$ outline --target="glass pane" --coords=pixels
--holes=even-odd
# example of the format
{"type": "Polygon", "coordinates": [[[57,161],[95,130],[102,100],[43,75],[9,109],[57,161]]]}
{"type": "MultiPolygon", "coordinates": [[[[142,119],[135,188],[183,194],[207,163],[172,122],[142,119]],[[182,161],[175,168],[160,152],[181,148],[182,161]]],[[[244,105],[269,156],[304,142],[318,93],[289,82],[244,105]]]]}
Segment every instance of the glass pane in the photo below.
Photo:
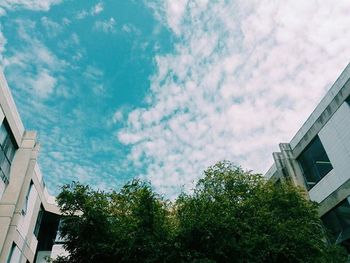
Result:
{"type": "Polygon", "coordinates": [[[4,173],[7,178],[9,178],[10,172],[10,165],[9,161],[5,158],[3,162],[1,164],[1,169],[3,173],[4,173]]]}
{"type": "Polygon", "coordinates": [[[12,141],[10,141],[9,147],[7,149],[6,155],[9,161],[12,162],[16,149],[15,148],[12,141]]]}
{"type": "Polygon", "coordinates": [[[310,143],[307,147],[298,158],[300,164],[307,184],[308,189],[310,189],[319,181],[333,169],[333,167],[320,140],[317,135],[316,138],[310,142],[310,143]]]}
{"type": "Polygon", "coordinates": [[[35,237],[38,238],[38,234],[39,232],[42,219],[43,215],[43,209],[41,205],[38,215],[35,227],[34,232],[35,237]]]}
{"type": "Polygon", "coordinates": [[[4,160],[5,158],[6,160],[5,155],[5,154],[1,148],[0,149],[0,168],[2,164],[4,160]]]}
{"type": "Polygon", "coordinates": [[[327,230],[331,240],[335,243],[340,243],[350,238],[350,205],[347,199],[343,201],[329,212],[327,213],[321,218],[327,230]]]}
{"type": "Polygon", "coordinates": [[[21,258],[21,253],[18,247],[16,246],[14,246],[14,249],[11,249],[10,255],[7,261],[9,262],[7,263],[16,263],[20,262],[21,258]]]}
{"type": "Polygon", "coordinates": [[[9,161],[11,162],[13,158],[15,150],[13,143],[10,137],[11,136],[8,136],[5,141],[4,147],[3,148],[5,152],[5,154],[9,161]]]}
{"type": "Polygon", "coordinates": [[[6,128],[3,122],[0,126],[0,145],[3,145],[6,138],[8,134],[6,130],[6,128]]]}
{"type": "Polygon", "coordinates": [[[6,185],[7,184],[9,183],[9,181],[8,177],[4,174],[2,170],[0,168],[0,177],[6,185]]]}

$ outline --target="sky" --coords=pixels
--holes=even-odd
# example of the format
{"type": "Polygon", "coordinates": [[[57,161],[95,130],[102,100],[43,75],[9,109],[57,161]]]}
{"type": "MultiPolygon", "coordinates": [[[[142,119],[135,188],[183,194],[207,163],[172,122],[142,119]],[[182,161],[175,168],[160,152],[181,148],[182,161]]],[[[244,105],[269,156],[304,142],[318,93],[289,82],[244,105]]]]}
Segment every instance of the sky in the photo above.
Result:
{"type": "Polygon", "coordinates": [[[106,190],[118,188],[136,176],[151,182],[156,191],[170,198],[190,189],[203,174],[203,170],[221,160],[227,160],[258,173],[265,173],[273,163],[272,152],[278,150],[278,142],[289,142],[349,62],[350,2],[345,0],[304,1],[296,0],[275,1],[269,0],[73,0],[0,0],[0,63],[13,95],[26,129],[37,131],[41,147],[39,163],[47,185],[51,194],[57,194],[61,185],[75,180],[106,190]]]}

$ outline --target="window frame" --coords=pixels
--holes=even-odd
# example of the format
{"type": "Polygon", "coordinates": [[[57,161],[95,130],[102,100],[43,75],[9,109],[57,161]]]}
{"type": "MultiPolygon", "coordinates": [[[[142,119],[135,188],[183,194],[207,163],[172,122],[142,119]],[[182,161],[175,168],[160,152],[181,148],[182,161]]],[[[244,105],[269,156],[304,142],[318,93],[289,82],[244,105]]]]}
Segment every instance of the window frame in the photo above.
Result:
{"type": "Polygon", "coordinates": [[[322,180],[326,176],[331,172],[334,168],[322,143],[322,142],[317,134],[309,143],[299,155],[296,159],[301,169],[302,173],[305,183],[307,189],[310,190],[322,180]],[[322,168],[322,164],[328,165],[328,167],[322,168]],[[318,155],[314,155],[314,152],[317,152],[318,155]],[[318,150],[317,149],[318,147],[322,147],[318,150]],[[317,159],[322,159],[318,161],[317,159]],[[322,156],[323,158],[319,158],[322,156]]]}
{"type": "Polygon", "coordinates": [[[29,197],[33,189],[34,185],[33,181],[31,179],[30,183],[27,193],[26,193],[24,205],[21,212],[23,214],[21,215],[26,215],[28,209],[29,197]]]}
{"type": "Polygon", "coordinates": [[[18,147],[9,125],[7,121],[6,117],[5,117],[0,125],[0,136],[2,136],[0,143],[0,177],[5,184],[9,184],[10,177],[11,165],[18,147]]]}

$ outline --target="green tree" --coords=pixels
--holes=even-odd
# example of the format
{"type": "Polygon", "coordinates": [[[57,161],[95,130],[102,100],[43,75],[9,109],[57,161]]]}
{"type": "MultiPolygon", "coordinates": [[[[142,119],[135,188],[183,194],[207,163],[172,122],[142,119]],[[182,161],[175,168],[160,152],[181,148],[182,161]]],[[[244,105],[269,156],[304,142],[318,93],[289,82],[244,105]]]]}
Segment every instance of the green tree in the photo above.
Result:
{"type": "Polygon", "coordinates": [[[68,242],[64,245],[70,254],[68,258],[56,259],[56,263],[69,262],[78,263],[103,262],[253,262],[346,262],[346,255],[342,249],[337,246],[327,246],[321,223],[317,213],[317,205],[304,198],[304,191],[285,183],[277,185],[266,182],[262,176],[244,170],[227,162],[220,162],[204,171],[204,178],[199,181],[192,193],[187,194],[183,193],[172,203],[166,201],[152,190],[150,184],[135,180],[125,185],[120,191],[108,192],[94,191],[90,187],[75,183],[64,186],[58,197],[58,203],[64,216],[61,232],[68,242]]]}
{"type": "Polygon", "coordinates": [[[64,216],[63,222],[60,231],[66,240],[65,247],[71,255],[66,258],[59,258],[57,262],[87,263],[92,262],[158,262],[171,257],[172,253],[166,253],[171,250],[170,236],[172,232],[168,214],[168,203],[152,191],[150,185],[136,180],[127,184],[118,192],[105,192],[92,190],[89,186],[85,186],[75,182],[69,185],[64,186],[57,198],[58,203],[64,216]]]}
{"type": "Polygon", "coordinates": [[[176,217],[178,221],[177,238],[182,247],[182,254],[186,256],[188,261],[203,260],[214,262],[346,262],[346,254],[342,248],[327,246],[322,225],[317,212],[317,204],[305,199],[305,193],[299,188],[294,187],[287,183],[275,185],[265,181],[261,175],[253,174],[227,162],[221,162],[205,170],[205,177],[199,181],[192,194],[183,194],[176,200],[176,217]]]}

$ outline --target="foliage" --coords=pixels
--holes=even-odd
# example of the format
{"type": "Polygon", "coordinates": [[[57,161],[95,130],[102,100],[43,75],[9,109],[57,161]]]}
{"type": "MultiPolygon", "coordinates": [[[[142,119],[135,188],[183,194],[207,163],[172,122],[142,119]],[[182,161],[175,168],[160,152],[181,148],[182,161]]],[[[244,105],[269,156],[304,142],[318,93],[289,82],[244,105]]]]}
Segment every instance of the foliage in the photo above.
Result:
{"type": "Polygon", "coordinates": [[[167,257],[164,253],[168,248],[170,236],[170,223],[168,215],[167,203],[153,192],[149,184],[134,180],[123,187],[120,192],[113,192],[109,193],[93,190],[89,187],[74,182],[70,185],[64,186],[57,199],[62,212],[65,216],[60,232],[66,239],[65,245],[71,256],[65,260],[67,262],[136,262],[158,262],[167,257]]]}
{"type": "Polygon", "coordinates": [[[64,186],[58,198],[58,203],[65,217],[60,231],[67,241],[65,245],[70,254],[69,258],[61,258],[58,262],[178,262],[346,262],[346,256],[343,250],[337,246],[326,246],[324,232],[317,211],[317,205],[305,199],[303,191],[286,183],[275,185],[265,181],[262,176],[246,171],[227,162],[221,162],[205,170],[204,178],[199,181],[191,194],[182,193],[174,203],[167,202],[153,191],[149,184],[136,180],[127,184],[118,192],[107,193],[93,190],[89,187],[76,183],[64,186]]]}

